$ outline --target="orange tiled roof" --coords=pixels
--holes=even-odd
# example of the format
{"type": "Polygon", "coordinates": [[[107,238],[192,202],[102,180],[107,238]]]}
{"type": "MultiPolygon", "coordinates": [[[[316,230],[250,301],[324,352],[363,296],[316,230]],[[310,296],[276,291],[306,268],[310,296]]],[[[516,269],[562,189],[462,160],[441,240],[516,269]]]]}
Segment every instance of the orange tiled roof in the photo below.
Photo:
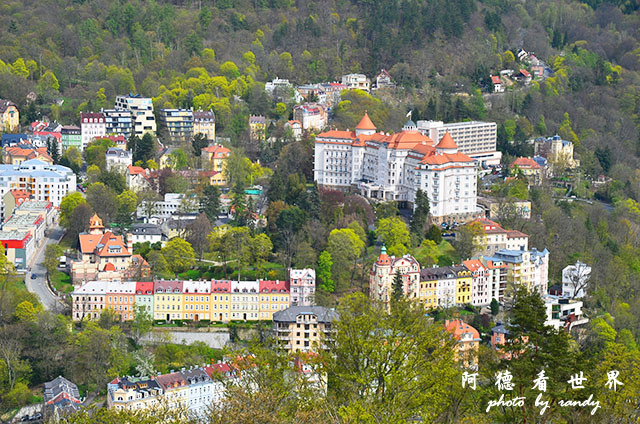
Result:
{"type": "Polygon", "coordinates": [[[479,339],[480,337],[479,332],[473,327],[466,323],[461,320],[451,320],[446,325],[446,331],[452,334],[456,339],[460,339],[463,334],[468,333],[472,334],[473,339],[479,339]]]}
{"type": "Polygon", "coordinates": [[[451,136],[447,130],[445,134],[436,146],[436,148],[445,149],[457,149],[458,147],[451,136]]]}
{"type": "Polygon", "coordinates": [[[5,149],[6,153],[13,157],[23,157],[27,160],[34,159],[39,157],[43,157],[48,160],[52,160],[48,153],[46,147],[34,148],[24,148],[16,146],[11,147],[6,147],[5,149]]]}
{"type": "Polygon", "coordinates": [[[356,127],[356,129],[365,130],[376,130],[375,126],[369,117],[367,112],[365,112],[364,116],[356,127]]]}
{"type": "Polygon", "coordinates": [[[137,166],[129,165],[128,167],[128,171],[130,175],[145,174],[146,174],[146,170],[144,168],[137,166]]]}
{"type": "Polygon", "coordinates": [[[203,149],[202,150],[212,154],[213,159],[214,158],[222,158],[228,156],[231,152],[229,149],[221,145],[217,144],[211,146],[209,146],[203,149]]]}
{"type": "Polygon", "coordinates": [[[107,231],[103,234],[79,234],[80,249],[82,253],[94,253],[99,256],[103,257],[112,256],[130,256],[130,253],[126,247],[122,236],[116,236],[111,231],[107,231]],[[120,252],[109,252],[109,247],[120,247],[120,252]]]}
{"type": "Polygon", "coordinates": [[[524,157],[519,157],[509,166],[512,168],[516,166],[517,166],[524,169],[541,169],[540,165],[533,160],[532,158],[524,157]]]}
{"type": "Polygon", "coordinates": [[[448,163],[473,162],[473,159],[466,155],[462,153],[456,152],[458,153],[447,154],[447,153],[427,155],[422,159],[421,163],[425,164],[434,165],[442,165],[448,163]]]}

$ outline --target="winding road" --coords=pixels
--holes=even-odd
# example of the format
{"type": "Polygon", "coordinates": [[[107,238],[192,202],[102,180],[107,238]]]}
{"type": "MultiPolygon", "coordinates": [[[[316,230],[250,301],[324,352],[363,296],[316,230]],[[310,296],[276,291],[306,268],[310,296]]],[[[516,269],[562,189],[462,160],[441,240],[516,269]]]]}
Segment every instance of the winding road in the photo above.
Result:
{"type": "Polygon", "coordinates": [[[64,234],[64,230],[59,227],[52,227],[48,236],[45,237],[45,242],[40,245],[33,259],[29,265],[30,272],[27,272],[25,276],[25,283],[28,290],[38,296],[45,309],[59,312],[64,309],[64,305],[60,302],[59,298],[52,293],[48,286],[46,279],[46,269],[44,264],[46,245],[53,243],[58,243],[64,234]],[[33,274],[37,276],[35,279],[31,279],[33,274]]]}

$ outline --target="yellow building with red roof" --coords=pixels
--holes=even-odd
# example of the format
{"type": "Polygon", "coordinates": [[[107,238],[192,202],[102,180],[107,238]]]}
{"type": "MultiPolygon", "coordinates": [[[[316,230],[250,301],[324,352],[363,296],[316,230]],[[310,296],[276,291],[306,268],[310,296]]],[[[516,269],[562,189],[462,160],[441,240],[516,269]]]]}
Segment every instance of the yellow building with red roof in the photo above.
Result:
{"type": "Polygon", "coordinates": [[[202,155],[211,165],[211,169],[216,172],[211,178],[211,185],[217,185],[222,186],[227,184],[226,175],[224,171],[226,162],[231,153],[230,149],[227,148],[220,144],[214,144],[203,149],[202,150],[202,155]]]}
{"type": "Polygon", "coordinates": [[[431,215],[437,221],[458,221],[465,222],[477,217],[477,163],[467,155],[459,152],[456,144],[450,134],[446,133],[437,144],[427,136],[419,132],[415,123],[408,121],[400,132],[392,134],[379,131],[366,112],[354,130],[331,130],[316,135],[314,150],[314,179],[319,185],[341,190],[356,189],[369,198],[384,201],[397,201],[407,206],[413,205],[418,188],[426,192],[431,203],[431,215]]]}
{"type": "Polygon", "coordinates": [[[445,328],[457,342],[456,357],[455,357],[458,362],[462,362],[465,367],[477,367],[477,356],[480,340],[480,334],[476,329],[463,321],[458,319],[458,320],[445,321],[445,328]]]}
{"type": "Polygon", "coordinates": [[[37,147],[27,143],[15,146],[7,146],[2,149],[3,164],[9,164],[18,165],[28,160],[37,159],[51,165],[53,161],[47,151],[47,147],[37,147]]]}

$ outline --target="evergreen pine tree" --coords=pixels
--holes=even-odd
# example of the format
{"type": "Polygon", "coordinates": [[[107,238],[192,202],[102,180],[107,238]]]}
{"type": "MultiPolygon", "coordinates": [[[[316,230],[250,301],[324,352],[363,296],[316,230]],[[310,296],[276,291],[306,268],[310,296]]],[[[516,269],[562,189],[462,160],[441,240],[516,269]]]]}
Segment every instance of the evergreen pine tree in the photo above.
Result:
{"type": "Polygon", "coordinates": [[[425,233],[425,228],[430,210],[430,206],[428,197],[426,193],[419,188],[416,193],[414,213],[410,223],[410,232],[412,239],[412,243],[415,247],[419,245],[424,237],[425,233]]]}
{"type": "Polygon", "coordinates": [[[399,270],[396,273],[394,277],[393,284],[392,289],[393,287],[393,298],[396,302],[397,301],[401,300],[404,294],[404,290],[402,277],[399,270]]]}
{"type": "Polygon", "coordinates": [[[494,317],[495,316],[499,313],[499,305],[498,301],[494,298],[493,298],[490,304],[491,313],[494,317]]]}

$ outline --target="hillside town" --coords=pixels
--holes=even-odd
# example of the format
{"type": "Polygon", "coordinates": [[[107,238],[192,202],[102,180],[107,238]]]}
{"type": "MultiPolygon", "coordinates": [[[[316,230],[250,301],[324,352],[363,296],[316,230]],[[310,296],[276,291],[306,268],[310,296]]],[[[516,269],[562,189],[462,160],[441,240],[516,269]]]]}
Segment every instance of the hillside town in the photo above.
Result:
{"type": "MultiPolygon", "coordinates": [[[[494,312],[513,299],[518,287],[541,295],[546,312],[544,324],[567,333],[589,322],[580,299],[589,294],[586,280],[574,285],[576,271],[588,266],[580,262],[564,267],[560,288],[550,288],[549,265],[553,252],[529,246],[529,235],[516,230],[507,230],[494,220],[499,211],[479,195],[481,177],[501,169],[502,155],[497,149],[496,123],[473,121],[450,123],[409,119],[398,133],[380,131],[366,112],[352,131],[329,129],[328,111],[340,101],[340,91],[354,87],[365,91],[396,87],[384,69],[372,83],[362,75],[344,75],[342,82],[294,87],[286,80],[275,80],[264,87],[270,97],[292,92],[301,100],[312,97],[316,103],[304,103],[293,110],[293,118],[284,125],[294,141],[314,134],[313,178],[320,189],[355,193],[373,203],[396,202],[399,207],[415,211],[421,195],[428,200],[430,226],[476,228],[469,257],[447,266],[420,263],[412,254],[388,255],[384,240],[368,273],[368,298],[387,307],[400,298],[420,303],[426,312],[471,307],[494,312]]],[[[77,233],[77,250],[67,250],[61,264],[70,277],[70,315],[74,322],[97,321],[107,312],[121,322],[136,322],[140,315],[159,325],[171,323],[224,324],[235,322],[272,322],[274,336],[286,351],[312,353],[327,348],[332,322],[340,317],[335,309],[316,305],[317,269],[288,269],[284,280],[182,279],[159,279],[156,271],[140,253],[140,246],[165,246],[175,238],[184,237],[187,226],[196,220],[203,200],[188,193],[165,192],[163,198],[156,197],[133,206],[134,219],[128,228],[106,227],[97,209],[82,225],[87,231],[77,233]],[[301,323],[314,331],[296,332],[301,323]]],[[[185,109],[160,109],[156,123],[151,99],[130,95],[116,97],[114,109],[82,113],[80,128],[45,122],[32,122],[30,133],[3,134],[4,176],[2,212],[4,223],[0,235],[7,259],[20,271],[27,272],[46,234],[59,224],[65,197],[85,190],[89,169],[73,171],[59,159],[75,149],[86,155],[98,141],[107,143],[102,152],[105,171],[121,175],[126,189],[138,194],[158,190],[158,179],[164,168],[173,169],[178,158],[175,146],[201,136],[203,168],[178,172],[182,179],[228,189],[232,178],[228,162],[233,152],[215,134],[215,113],[185,109]],[[158,165],[135,161],[131,139],[139,143],[146,134],[158,137],[158,150],[151,156],[158,165]]],[[[237,384],[245,373],[253,372],[227,357],[227,362],[193,366],[167,374],[135,377],[122,375],[107,384],[107,408],[135,410],[153,408],[161,402],[194,415],[223,401],[228,381],[237,384]]],[[[578,166],[572,143],[555,136],[533,140],[536,156],[515,158],[509,170],[520,172],[531,185],[539,184],[561,166],[571,169],[578,166]]],[[[502,355],[506,325],[500,321],[482,340],[479,330],[459,319],[444,321],[445,328],[457,342],[457,360],[470,369],[477,368],[478,347],[482,341],[502,355]]],[[[76,385],[61,377],[50,384],[65,387],[64,403],[53,398],[46,413],[57,416],[77,410],[82,404],[76,385]]],[[[268,119],[259,115],[249,117],[250,138],[258,142],[268,142],[268,119]]],[[[223,225],[235,216],[233,200],[221,192],[215,225],[223,225]]],[[[326,377],[303,361],[291,368],[326,390],[326,377]]],[[[250,188],[244,194],[249,199],[254,190],[261,197],[262,190],[250,188]]],[[[530,204],[518,214],[528,220],[530,204]]],[[[256,210],[255,226],[261,227],[260,210],[256,210]]]]}
{"type": "Polygon", "coordinates": [[[640,161],[639,6],[628,1],[542,0],[538,2],[338,1],[317,2],[222,0],[211,2],[87,1],[7,2],[0,19],[0,209],[0,423],[274,423],[637,423],[640,386],[640,161]]]}

